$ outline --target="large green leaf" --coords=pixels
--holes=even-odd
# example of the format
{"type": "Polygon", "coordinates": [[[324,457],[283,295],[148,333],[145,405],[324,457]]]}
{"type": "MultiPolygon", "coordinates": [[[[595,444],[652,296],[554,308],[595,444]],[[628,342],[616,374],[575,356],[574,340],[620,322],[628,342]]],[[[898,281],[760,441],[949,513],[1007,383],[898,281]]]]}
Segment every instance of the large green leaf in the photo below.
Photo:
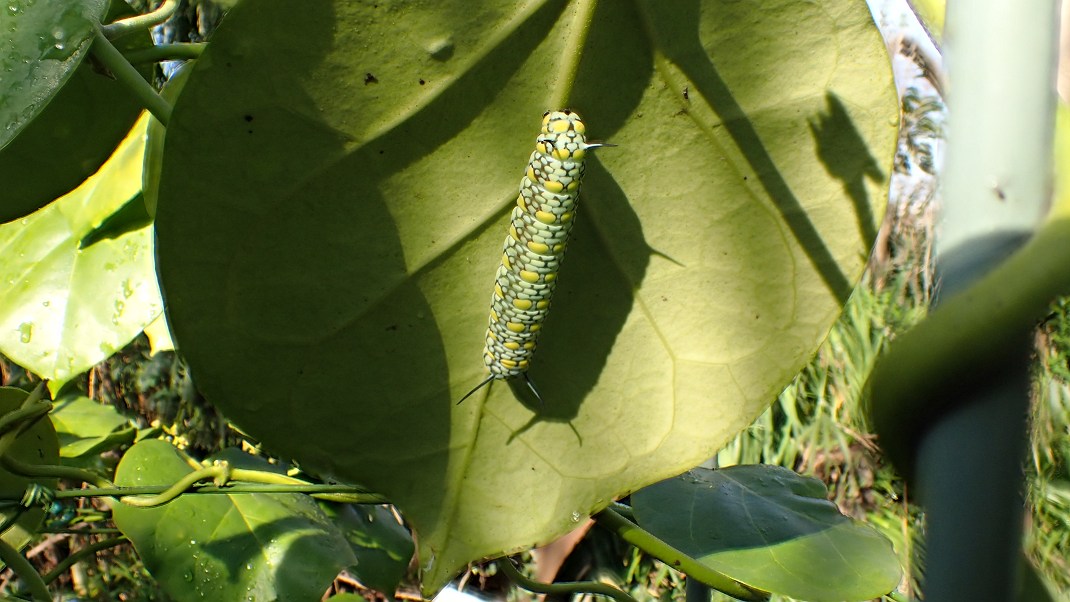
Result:
{"type": "Polygon", "coordinates": [[[853,0],[746,2],[509,2],[498,0],[382,4],[338,2],[243,3],[229,14],[193,71],[169,124],[157,215],[158,265],[174,335],[206,395],[247,431],[306,467],[383,492],[416,528],[425,590],[431,593],[468,561],[552,539],[621,494],[678,473],[702,461],[760,412],[807,360],[837,315],[864,263],[885,200],[886,175],[894,152],[898,109],[884,45],[864,4],[853,0]],[[486,375],[481,356],[493,279],[510,210],[544,110],[567,104],[585,116],[589,135],[617,143],[590,160],[579,215],[550,316],[530,373],[546,402],[541,407],[520,387],[496,382],[459,406],[454,403],[486,375]]]}
{"type": "MultiPolygon", "coordinates": [[[[312,498],[299,494],[230,494],[226,495],[185,495],[161,507],[140,508],[118,503],[113,510],[116,526],[130,539],[147,567],[174,600],[318,600],[339,572],[356,561],[345,539],[337,532],[312,498]]],[[[171,444],[158,440],[139,441],[125,454],[116,471],[117,486],[170,485],[194,470],[171,444]]],[[[243,461],[227,450],[217,458],[248,468],[269,469],[268,465],[247,457],[243,461]]]]}
{"type": "MultiPolygon", "coordinates": [[[[0,122],[6,125],[0,132],[0,182],[5,182],[0,195],[0,223],[27,215],[74,188],[100,167],[136,120],[141,108],[136,97],[117,80],[103,73],[88,60],[83,60],[92,40],[97,22],[133,14],[133,10],[122,0],[96,0],[67,0],[57,3],[34,0],[10,0],[0,18],[0,73],[0,122]]],[[[118,37],[112,42],[122,51],[152,46],[147,30],[118,37]]],[[[141,69],[145,78],[151,75],[150,65],[141,69]]]]}
{"type": "Polygon", "coordinates": [[[28,217],[0,226],[0,297],[5,301],[0,308],[0,352],[35,374],[50,380],[52,390],[123,347],[163,310],[154,271],[152,231],[139,194],[146,118],[142,118],[100,171],[75,190],[28,217]]]}
{"type": "MultiPolygon", "coordinates": [[[[34,537],[45,515],[45,509],[36,505],[26,509],[18,506],[29,486],[36,484],[54,490],[59,482],[53,478],[28,479],[0,467],[0,497],[6,504],[0,512],[0,521],[5,523],[13,518],[16,513],[22,513],[0,535],[4,542],[21,551],[34,537]]],[[[7,453],[24,463],[54,465],[59,463],[59,446],[56,434],[49,420],[45,419],[36,422],[18,437],[7,453]]],[[[25,391],[11,387],[0,387],[0,416],[21,407],[29,394],[25,391]]]]}
{"type": "Polygon", "coordinates": [[[658,537],[711,568],[754,588],[814,602],[873,599],[894,590],[902,573],[890,542],[870,527],[841,514],[834,504],[826,499],[827,491],[821,482],[780,467],[768,465],[746,465],[717,470],[695,469],[683,475],[645,488],[631,497],[638,524],[658,537]]]}

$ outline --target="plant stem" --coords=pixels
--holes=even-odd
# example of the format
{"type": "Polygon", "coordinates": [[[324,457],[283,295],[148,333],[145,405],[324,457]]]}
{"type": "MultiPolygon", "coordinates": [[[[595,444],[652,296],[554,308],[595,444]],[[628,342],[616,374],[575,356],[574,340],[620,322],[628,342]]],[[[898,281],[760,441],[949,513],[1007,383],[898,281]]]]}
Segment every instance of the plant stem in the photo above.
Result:
{"type": "Polygon", "coordinates": [[[107,38],[113,39],[132,32],[150,29],[167,21],[174,13],[178,6],[178,0],[164,0],[157,9],[151,12],[118,20],[110,24],[102,26],[101,30],[107,38]]]}
{"type": "Polygon", "coordinates": [[[17,550],[5,541],[0,540],[0,560],[18,575],[30,592],[34,600],[42,602],[52,602],[52,597],[48,590],[46,583],[27,559],[17,550]]]}
{"type": "Polygon", "coordinates": [[[172,109],[171,105],[161,97],[133,66],[111,43],[98,28],[93,44],[90,50],[94,57],[110,70],[117,80],[127,87],[142,103],[144,107],[166,127],[169,122],[172,109]]]}
{"type": "Polygon", "coordinates": [[[616,512],[608,508],[593,516],[596,521],[615,532],[618,536],[669,566],[685,573],[689,578],[693,578],[735,598],[752,601],[769,599],[767,594],[750,588],[706,566],[632,523],[616,512]]]}
{"type": "MultiPolygon", "coordinates": [[[[361,489],[349,486],[318,484],[288,485],[272,484],[240,483],[221,487],[213,485],[195,486],[185,493],[192,494],[302,493],[321,499],[343,503],[370,504],[384,504],[389,502],[380,495],[365,492],[361,489]]],[[[69,499],[85,497],[115,497],[137,495],[154,495],[166,491],[171,485],[95,488],[55,491],[55,499],[69,499]]]]}
{"type": "Polygon", "coordinates": [[[497,564],[506,575],[519,586],[527,590],[538,593],[558,595],[585,594],[592,594],[606,596],[620,602],[638,602],[635,598],[622,591],[607,584],[592,581],[582,582],[542,583],[531,579],[525,576],[514,566],[511,558],[506,557],[499,559],[497,564]]]}
{"type": "Polygon", "coordinates": [[[0,460],[4,468],[11,472],[25,477],[50,478],[56,478],[74,481],[81,483],[91,483],[98,487],[111,487],[112,483],[105,478],[90,471],[70,466],[56,465],[39,465],[23,462],[6,454],[0,460]]]}
{"type": "Polygon", "coordinates": [[[146,49],[130,51],[123,55],[131,64],[152,63],[167,60],[174,60],[197,59],[207,47],[207,43],[180,43],[156,45],[146,49]]]}
{"type": "Polygon", "coordinates": [[[44,583],[50,583],[60,576],[71,566],[84,558],[102,550],[126,543],[128,541],[125,535],[104,540],[90,544],[85,547],[78,550],[58,563],[53,569],[41,577],[44,583]]]}

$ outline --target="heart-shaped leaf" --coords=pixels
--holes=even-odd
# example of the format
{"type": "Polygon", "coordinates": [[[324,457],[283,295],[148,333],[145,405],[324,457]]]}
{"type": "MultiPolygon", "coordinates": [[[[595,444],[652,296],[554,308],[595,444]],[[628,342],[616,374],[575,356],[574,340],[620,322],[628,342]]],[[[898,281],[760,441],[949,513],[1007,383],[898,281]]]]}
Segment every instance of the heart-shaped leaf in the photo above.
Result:
{"type": "MultiPolygon", "coordinates": [[[[149,571],[175,600],[318,600],[338,573],[356,561],[349,546],[310,497],[299,494],[229,494],[225,495],[186,495],[157,508],[139,508],[120,503],[113,509],[116,526],[130,538],[149,571]]],[[[171,484],[194,470],[171,444],[157,439],[139,442],[126,452],[116,471],[116,484],[128,487],[171,484]]],[[[247,456],[242,462],[230,451],[218,457],[241,467],[269,470],[269,465],[247,456]]]]}
{"type": "MultiPolygon", "coordinates": [[[[0,38],[0,117],[0,181],[5,182],[0,195],[0,223],[29,214],[74,188],[98,169],[124,137],[141,110],[138,100],[125,86],[84,59],[98,23],[135,13],[124,0],[85,0],[65,0],[60,4],[33,0],[10,0],[0,22],[9,28],[0,38]]],[[[139,31],[112,40],[116,47],[123,51],[149,47],[153,43],[147,31],[139,31]]],[[[151,77],[151,66],[140,69],[145,78],[151,77]]]]}
{"type": "Polygon", "coordinates": [[[863,266],[885,199],[886,174],[894,152],[898,108],[884,45],[865,6],[853,0],[677,3],[450,1],[393,5],[337,1],[302,4],[243,3],[234,8],[193,70],[169,123],[156,218],[160,273],[174,335],[207,397],[276,452],[299,459],[303,466],[386,493],[417,530],[425,592],[433,592],[467,562],[553,539],[616,497],[700,463],[759,413],[792,378],[824,337],[863,266]],[[540,407],[520,385],[495,382],[460,406],[454,403],[485,376],[482,355],[491,288],[507,221],[544,110],[569,105],[585,116],[590,137],[615,142],[590,159],[577,221],[555,300],[530,373],[546,402],[540,407]]]}
{"type": "Polygon", "coordinates": [[[743,465],[717,470],[695,469],[679,477],[660,482],[635,493],[631,499],[638,524],[651,533],[717,571],[754,588],[814,602],[873,599],[889,592],[898,585],[902,573],[890,542],[872,528],[841,514],[834,504],[826,499],[827,490],[819,480],[799,475],[783,467],[768,465],[743,465]]]}
{"type": "Polygon", "coordinates": [[[101,170],[75,190],[28,217],[0,226],[0,252],[6,260],[0,265],[0,296],[5,302],[0,308],[0,351],[21,366],[50,381],[51,390],[56,391],[65,382],[120,349],[163,311],[154,271],[152,229],[139,195],[146,120],[143,116],[101,170]]]}

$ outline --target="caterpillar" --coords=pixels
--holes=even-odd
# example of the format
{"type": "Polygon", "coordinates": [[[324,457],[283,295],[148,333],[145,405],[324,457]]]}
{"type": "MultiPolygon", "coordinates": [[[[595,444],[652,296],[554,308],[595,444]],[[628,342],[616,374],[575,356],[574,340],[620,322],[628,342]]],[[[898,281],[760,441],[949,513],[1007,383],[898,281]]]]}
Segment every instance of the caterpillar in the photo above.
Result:
{"type": "Polygon", "coordinates": [[[521,183],[495,280],[483,358],[490,375],[457,402],[459,404],[492,381],[523,376],[529,388],[541,404],[542,399],[527,373],[543,323],[549,311],[551,298],[556,287],[558,273],[574,219],[587,151],[611,144],[587,143],[584,124],[578,113],[567,110],[545,112],[541,130],[521,183]]]}

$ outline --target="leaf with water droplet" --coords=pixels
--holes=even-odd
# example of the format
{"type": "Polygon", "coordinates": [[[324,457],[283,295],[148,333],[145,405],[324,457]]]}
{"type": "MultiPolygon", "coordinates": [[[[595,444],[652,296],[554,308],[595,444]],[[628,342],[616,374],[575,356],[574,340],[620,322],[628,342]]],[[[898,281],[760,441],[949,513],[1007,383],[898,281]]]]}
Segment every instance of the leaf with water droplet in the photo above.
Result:
{"type": "MultiPolygon", "coordinates": [[[[158,508],[138,508],[118,503],[113,513],[116,526],[132,541],[146,567],[171,597],[182,602],[204,595],[213,600],[238,600],[250,597],[259,600],[317,600],[341,570],[357,562],[348,543],[312,498],[301,494],[186,495],[158,508]]],[[[169,485],[193,471],[185,457],[169,443],[159,440],[137,442],[123,457],[116,471],[115,484],[121,486],[169,485]]],[[[236,467],[277,472],[279,468],[231,448],[209,460],[224,460],[236,467]]]]}
{"type": "MultiPolygon", "coordinates": [[[[54,3],[11,0],[1,22],[10,22],[11,30],[0,38],[0,71],[5,81],[0,87],[0,150],[0,182],[5,182],[0,197],[0,223],[28,214],[70,190],[96,171],[122,138],[142,109],[137,100],[120,82],[93,71],[88,61],[84,61],[97,22],[134,13],[123,0],[92,0],[66,0],[54,3]]],[[[147,31],[142,31],[112,41],[122,51],[148,48],[153,44],[147,31]]],[[[151,66],[142,65],[138,68],[146,78],[151,77],[151,66]]]]}
{"type": "Polygon", "coordinates": [[[151,228],[147,221],[124,221],[121,228],[111,217],[129,205],[145,213],[141,202],[132,203],[140,187],[146,118],[141,121],[101,170],[79,188],[21,221],[0,225],[0,252],[6,259],[0,265],[0,289],[0,352],[57,387],[119,349],[162,313],[162,303],[156,281],[151,228]],[[101,225],[110,223],[115,226],[102,230],[101,225]]]}

